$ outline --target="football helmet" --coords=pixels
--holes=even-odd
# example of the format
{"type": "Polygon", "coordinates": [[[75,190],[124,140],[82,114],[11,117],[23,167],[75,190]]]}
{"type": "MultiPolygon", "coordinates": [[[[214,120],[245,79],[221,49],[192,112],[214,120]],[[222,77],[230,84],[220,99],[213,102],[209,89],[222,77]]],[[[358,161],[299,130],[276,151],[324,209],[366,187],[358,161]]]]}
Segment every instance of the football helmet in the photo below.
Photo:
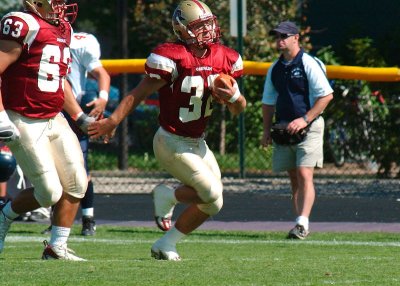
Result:
{"type": "Polygon", "coordinates": [[[71,23],[75,21],[77,15],[78,7],[77,3],[68,4],[67,6],[66,1],[68,0],[23,0],[23,4],[26,9],[35,13],[50,23],[58,25],[62,21],[66,21],[71,23]]]}
{"type": "Polygon", "coordinates": [[[174,32],[178,38],[180,40],[188,45],[196,45],[203,48],[218,41],[220,37],[220,30],[216,18],[212,13],[209,7],[203,2],[196,0],[184,0],[178,5],[173,14],[172,20],[172,24],[174,32]]]}
{"type": "Polygon", "coordinates": [[[4,182],[8,181],[15,171],[17,166],[15,157],[13,156],[11,152],[8,148],[7,146],[1,146],[0,149],[0,182],[4,182]]]}

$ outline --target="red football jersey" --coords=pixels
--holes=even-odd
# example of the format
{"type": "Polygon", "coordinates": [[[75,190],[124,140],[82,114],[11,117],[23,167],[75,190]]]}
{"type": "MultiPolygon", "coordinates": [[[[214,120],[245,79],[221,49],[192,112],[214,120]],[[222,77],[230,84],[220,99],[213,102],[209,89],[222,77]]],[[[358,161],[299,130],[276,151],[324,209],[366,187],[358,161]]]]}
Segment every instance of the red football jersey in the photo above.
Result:
{"type": "Polygon", "coordinates": [[[149,76],[163,79],[167,81],[167,84],[159,90],[160,111],[159,120],[160,125],[166,130],[170,132],[178,135],[187,137],[198,138],[202,136],[205,130],[208,119],[212,112],[212,100],[210,86],[219,73],[224,73],[229,74],[236,78],[240,77],[243,73],[243,64],[241,56],[234,50],[219,44],[212,44],[206,55],[202,58],[195,57],[185,45],[180,43],[165,43],[156,47],[147,59],[145,67],[146,72],[149,76]]]}
{"type": "Polygon", "coordinates": [[[33,13],[25,12],[13,12],[4,16],[0,24],[0,39],[3,40],[15,41],[21,44],[23,50],[18,60],[7,68],[1,76],[2,82],[1,87],[3,102],[5,109],[12,110],[24,116],[32,118],[50,118],[55,116],[62,110],[64,101],[63,81],[66,75],[71,59],[69,47],[71,40],[71,27],[69,23],[63,23],[58,26],[52,25],[33,13]]]}

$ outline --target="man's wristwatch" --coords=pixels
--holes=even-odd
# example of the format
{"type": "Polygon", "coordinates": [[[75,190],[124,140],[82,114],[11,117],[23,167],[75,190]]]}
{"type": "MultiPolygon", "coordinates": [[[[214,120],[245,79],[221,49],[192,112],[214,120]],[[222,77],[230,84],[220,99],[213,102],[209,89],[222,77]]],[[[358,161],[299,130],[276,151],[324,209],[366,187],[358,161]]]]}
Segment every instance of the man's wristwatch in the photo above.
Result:
{"type": "Polygon", "coordinates": [[[307,115],[306,114],[302,117],[306,123],[309,124],[309,121],[307,115]]]}

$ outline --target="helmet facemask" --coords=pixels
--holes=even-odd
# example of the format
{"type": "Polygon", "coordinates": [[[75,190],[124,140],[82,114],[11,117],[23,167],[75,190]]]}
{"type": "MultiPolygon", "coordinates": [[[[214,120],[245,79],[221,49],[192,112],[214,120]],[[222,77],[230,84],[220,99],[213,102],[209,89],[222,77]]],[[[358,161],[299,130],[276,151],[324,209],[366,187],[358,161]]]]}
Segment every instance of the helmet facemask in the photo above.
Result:
{"type": "Polygon", "coordinates": [[[25,8],[35,13],[48,22],[55,25],[59,25],[61,22],[66,21],[72,23],[76,18],[78,7],[76,3],[71,4],[67,5],[65,0],[25,0],[24,3],[25,8]]]}
{"type": "Polygon", "coordinates": [[[190,23],[187,27],[187,32],[190,38],[185,40],[187,44],[194,44],[200,47],[207,46],[218,41],[220,34],[219,28],[217,24],[215,16],[211,15],[204,20],[194,21],[190,23]]]}
{"type": "MultiPolygon", "coordinates": [[[[77,3],[65,4],[65,1],[58,1],[60,2],[64,2],[63,7],[64,5],[63,14],[63,19],[68,22],[71,23],[73,23],[76,19],[78,11],[78,7],[77,3]]],[[[54,3],[54,0],[53,1],[54,3]]]]}

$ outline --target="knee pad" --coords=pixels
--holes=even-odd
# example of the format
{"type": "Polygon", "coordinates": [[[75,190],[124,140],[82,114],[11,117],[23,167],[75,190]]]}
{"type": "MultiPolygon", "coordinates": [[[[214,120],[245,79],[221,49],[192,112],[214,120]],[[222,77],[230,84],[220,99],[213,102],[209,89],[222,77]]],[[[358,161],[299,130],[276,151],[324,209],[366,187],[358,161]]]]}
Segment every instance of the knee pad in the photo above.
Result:
{"type": "Polygon", "coordinates": [[[48,207],[53,205],[57,203],[60,199],[64,191],[70,195],[77,198],[83,198],[85,194],[87,187],[88,183],[86,173],[83,167],[80,172],[76,172],[71,176],[62,179],[63,183],[61,183],[58,175],[53,173],[47,173],[40,176],[31,181],[34,187],[34,195],[39,204],[43,207],[48,207]]]}
{"type": "Polygon", "coordinates": [[[41,194],[37,194],[35,191],[35,197],[41,207],[43,207],[47,208],[57,203],[60,199],[62,195],[62,189],[61,191],[55,192],[53,190],[53,193],[46,195],[48,196],[41,194]]]}
{"type": "Polygon", "coordinates": [[[85,169],[80,165],[73,165],[71,171],[72,175],[68,179],[68,187],[65,187],[64,190],[65,192],[73,197],[81,199],[84,197],[88,186],[88,177],[87,177],[85,169]]]}
{"type": "Polygon", "coordinates": [[[60,199],[62,195],[63,190],[61,185],[58,179],[58,176],[53,176],[49,174],[44,174],[32,182],[34,186],[34,195],[39,204],[43,207],[49,207],[57,203],[60,199]],[[57,179],[51,179],[55,177],[57,179]]]}
{"type": "Polygon", "coordinates": [[[209,178],[208,179],[207,181],[211,183],[209,184],[197,184],[196,183],[195,188],[198,193],[199,197],[201,198],[204,203],[212,203],[219,199],[222,195],[223,190],[223,186],[221,180],[214,178],[213,179],[209,178]]]}
{"type": "Polygon", "coordinates": [[[205,204],[198,204],[197,206],[201,211],[210,216],[216,215],[222,208],[223,204],[223,199],[222,194],[218,199],[211,203],[205,204]]]}

